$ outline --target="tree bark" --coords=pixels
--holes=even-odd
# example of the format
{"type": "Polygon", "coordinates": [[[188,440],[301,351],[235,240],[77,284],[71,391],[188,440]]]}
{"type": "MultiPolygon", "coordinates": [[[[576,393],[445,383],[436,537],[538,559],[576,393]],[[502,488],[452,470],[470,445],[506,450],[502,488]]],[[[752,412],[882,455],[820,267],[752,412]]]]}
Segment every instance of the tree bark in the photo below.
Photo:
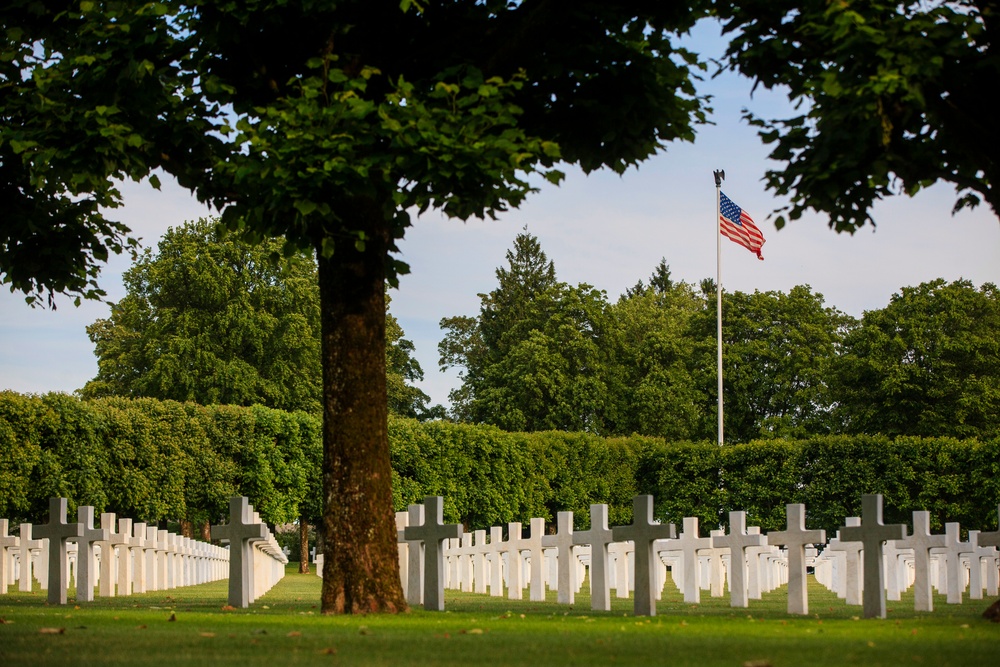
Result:
{"type": "Polygon", "coordinates": [[[365,231],[365,247],[360,251],[351,238],[338,238],[334,256],[326,258],[318,251],[322,337],[324,421],[323,425],[324,561],[321,607],[323,613],[396,613],[407,608],[400,581],[391,487],[391,470],[387,431],[387,406],[385,372],[385,265],[391,241],[384,211],[376,200],[353,200],[348,207],[353,228],[365,231]]]}
{"type": "Polygon", "coordinates": [[[299,574],[308,574],[309,572],[308,523],[304,515],[303,514],[299,519],[300,562],[299,569],[299,574]]]}

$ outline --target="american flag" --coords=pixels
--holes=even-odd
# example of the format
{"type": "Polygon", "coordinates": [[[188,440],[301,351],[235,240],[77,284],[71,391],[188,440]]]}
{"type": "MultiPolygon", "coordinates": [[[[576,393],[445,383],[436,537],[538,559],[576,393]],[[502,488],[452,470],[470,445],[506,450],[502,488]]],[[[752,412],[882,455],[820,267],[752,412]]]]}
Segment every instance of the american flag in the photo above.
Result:
{"type": "Polygon", "coordinates": [[[761,248],[765,241],[763,235],[750,216],[724,194],[720,192],[720,228],[723,235],[753,252],[762,260],[761,248]]]}

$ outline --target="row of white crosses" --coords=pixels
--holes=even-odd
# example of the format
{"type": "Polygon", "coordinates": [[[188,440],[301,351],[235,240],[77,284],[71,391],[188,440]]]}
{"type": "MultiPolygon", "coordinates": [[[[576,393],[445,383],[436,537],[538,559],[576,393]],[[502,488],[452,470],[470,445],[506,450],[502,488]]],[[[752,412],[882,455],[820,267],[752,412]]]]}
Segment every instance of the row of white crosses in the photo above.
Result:
{"type": "Polygon", "coordinates": [[[213,539],[229,542],[229,577],[228,602],[230,606],[244,608],[262,596],[283,577],[288,559],[275,538],[249,503],[247,497],[231,497],[229,523],[211,527],[213,539]]]}
{"type": "Polygon", "coordinates": [[[224,549],[126,519],[117,519],[114,513],[101,513],[101,528],[94,528],[94,507],[80,505],[76,522],[67,521],[67,499],[50,498],[49,523],[35,526],[29,523],[20,523],[20,536],[9,536],[7,519],[0,519],[0,594],[6,593],[8,586],[17,582],[19,591],[26,592],[32,589],[33,579],[37,579],[51,604],[65,604],[74,563],[78,602],[94,601],[94,587],[101,597],[123,596],[209,582],[226,576],[228,555],[224,549]]]}
{"type": "MultiPolygon", "coordinates": [[[[509,523],[507,541],[500,527],[492,527],[488,543],[484,529],[465,536],[459,524],[443,524],[443,499],[434,496],[396,515],[400,547],[401,576],[408,601],[432,610],[444,609],[443,591],[448,582],[465,590],[502,596],[505,580],[509,598],[520,599],[527,574],[530,600],[545,600],[544,564],[547,555],[552,555],[549,582],[555,584],[558,603],[572,604],[574,592],[584,578],[583,567],[590,569],[592,609],[610,610],[610,587],[615,582],[619,596],[634,588],[634,610],[637,615],[655,615],[655,603],[663,586],[667,563],[686,602],[699,603],[701,588],[707,584],[715,596],[722,594],[725,569],[729,580],[731,606],[740,607],[787,582],[789,614],[808,614],[806,575],[809,564],[816,564],[818,579],[823,567],[847,546],[857,563],[857,600],[848,603],[864,604],[864,615],[884,617],[886,588],[883,564],[883,544],[915,549],[925,555],[957,538],[958,526],[949,524],[947,535],[929,536],[926,513],[914,513],[914,534],[907,543],[905,526],[884,526],[881,517],[881,496],[865,495],[861,518],[850,518],[827,546],[825,531],[806,529],[804,504],[787,505],[787,529],[762,535],[758,527],[746,526],[746,512],[729,512],[729,532],[711,530],[711,537],[700,537],[697,518],[685,517],[681,536],[676,535],[673,525],[663,525],[653,520],[653,497],[636,496],[632,525],[607,528],[607,505],[591,505],[591,530],[574,532],[572,512],[558,512],[556,535],[544,535],[544,519],[532,519],[529,537],[522,537],[521,523],[509,523]],[[822,555],[810,547],[827,547],[822,555]],[[525,573],[525,559],[531,566],[525,573]],[[454,570],[445,570],[449,561],[454,570]]],[[[975,534],[985,558],[992,554],[992,572],[996,575],[996,548],[1000,532],[975,534]]],[[[916,608],[929,608],[929,591],[925,596],[918,584],[916,608]]],[[[852,571],[850,567],[839,567],[841,576],[852,571]]],[[[925,558],[915,565],[926,571],[925,558]]]]}
{"type": "Polygon", "coordinates": [[[67,522],[67,499],[50,498],[49,522],[41,525],[20,524],[20,536],[9,535],[7,519],[0,519],[0,594],[6,593],[8,586],[17,582],[19,591],[30,592],[35,578],[45,590],[50,604],[66,604],[73,562],[75,566],[76,602],[94,601],[95,586],[100,597],[165,590],[230,578],[229,604],[245,607],[272,587],[283,575],[287,557],[244,497],[231,499],[229,524],[212,528],[215,538],[239,543],[240,549],[227,549],[123,518],[116,521],[115,513],[101,513],[101,528],[94,528],[94,507],[79,506],[77,522],[67,522]]]}
{"type": "Polygon", "coordinates": [[[862,505],[862,517],[849,517],[835,539],[831,540],[826,551],[817,559],[817,579],[846,599],[848,604],[862,604],[866,617],[885,617],[886,599],[898,601],[903,590],[912,584],[914,591],[914,608],[918,611],[933,611],[933,586],[946,593],[948,604],[960,604],[967,582],[972,599],[981,599],[984,587],[992,595],[996,595],[1000,586],[999,561],[1000,531],[984,532],[969,530],[967,542],[960,541],[960,525],[955,522],[946,523],[944,534],[931,534],[930,529],[930,512],[914,511],[912,532],[908,535],[907,526],[902,524],[886,525],[882,524],[882,496],[865,494],[862,505]],[[938,577],[931,577],[935,566],[938,577]]]}

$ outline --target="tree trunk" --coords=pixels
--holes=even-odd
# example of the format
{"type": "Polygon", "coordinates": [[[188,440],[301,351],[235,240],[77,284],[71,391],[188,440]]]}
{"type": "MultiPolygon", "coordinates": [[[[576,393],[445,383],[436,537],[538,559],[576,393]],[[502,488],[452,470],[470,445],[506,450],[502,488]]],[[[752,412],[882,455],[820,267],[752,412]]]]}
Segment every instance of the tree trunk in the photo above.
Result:
{"type": "Polygon", "coordinates": [[[323,613],[352,613],[397,612],[407,609],[400,582],[391,487],[391,470],[387,431],[387,409],[385,363],[385,262],[390,245],[389,228],[382,207],[373,200],[351,202],[351,222],[355,229],[365,230],[365,248],[359,252],[351,238],[338,238],[334,256],[326,258],[318,251],[322,340],[324,422],[323,426],[324,564],[321,600],[323,613]]]}
{"type": "Polygon", "coordinates": [[[309,572],[308,523],[304,515],[299,517],[300,562],[299,569],[299,573],[304,574],[308,574],[309,572]]]}

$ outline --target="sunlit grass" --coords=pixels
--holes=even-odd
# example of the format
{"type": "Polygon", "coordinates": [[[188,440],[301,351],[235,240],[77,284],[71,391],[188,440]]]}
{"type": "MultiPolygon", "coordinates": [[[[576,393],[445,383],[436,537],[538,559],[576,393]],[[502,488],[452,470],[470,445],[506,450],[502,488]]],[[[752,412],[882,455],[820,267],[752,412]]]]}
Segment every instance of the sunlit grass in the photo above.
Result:
{"type": "Polygon", "coordinates": [[[127,597],[98,598],[92,603],[50,608],[42,591],[25,594],[12,590],[0,600],[0,663],[4,665],[407,665],[739,665],[956,665],[995,664],[1000,627],[979,617],[990,601],[967,601],[961,605],[946,605],[943,595],[935,597],[935,613],[914,613],[912,595],[888,604],[888,620],[861,620],[861,607],[850,607],[813,581],[810,588],[810,616],[789,617],[783,589],[767,594],[746,609],[732,610],[727,597],[712,598],[704,591],[700,605],[687,605],[672,583],[667,585],[654,618],[633,617],[630,599],[614,598],[611,612],[591,612],[589,595],[579,593],[573,606],[558,605],[551,591],[546,602],[515,601],[470,593],[446,592],[446,612],[438,613],[416,610],[398,616],[330,617],[319,614],[319,577],[299,574],[290,566],[286,578],[247,610],[226,610],[226,582],[127,597]]]}

